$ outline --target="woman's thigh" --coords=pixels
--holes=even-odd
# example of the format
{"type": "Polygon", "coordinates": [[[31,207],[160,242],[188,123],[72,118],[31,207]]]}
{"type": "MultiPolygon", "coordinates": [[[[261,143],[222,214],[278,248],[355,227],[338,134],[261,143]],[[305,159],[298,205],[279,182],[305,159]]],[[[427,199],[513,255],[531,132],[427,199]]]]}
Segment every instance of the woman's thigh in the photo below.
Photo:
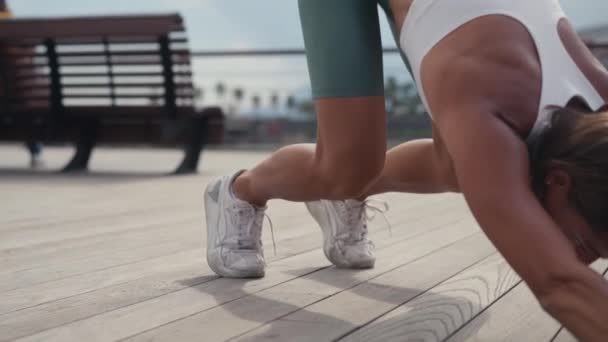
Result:
{"type": "Polygon", "coordinates": [[[315,99],[331,97],[350,97],[383,96],[383,78],[382,49],[377,5],[376,1],[362,0],[299,0],[299,7],[300,16],[313,95],[315,99]]]}

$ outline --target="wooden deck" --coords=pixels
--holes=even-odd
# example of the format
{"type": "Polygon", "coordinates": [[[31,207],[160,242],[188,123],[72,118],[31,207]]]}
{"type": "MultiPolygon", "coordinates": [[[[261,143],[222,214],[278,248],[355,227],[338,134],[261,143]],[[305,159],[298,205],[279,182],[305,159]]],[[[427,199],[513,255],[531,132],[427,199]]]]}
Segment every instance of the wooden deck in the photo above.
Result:
{"type": "MultiPolygon", "coordinates": [[[[339,270],[330,265],[320,249],[322,234],[301,204],[273,201],[268,212],[273,222],[278,252],[274,255],[268,229],[263,233],[268,265],[266,278],[250,281],[219,278],[208,268],[204,258],[203,188],[211,179],[236,169],[250,167],[267,155],[263,153],[205,151],[200,174],[191,176],[164,176],[180,158],[178,151],[98,149],[94,155],[91,174],[64,175],[49,171],[28,171],[26,152],[19,146],[1,146],[0,157],[0,340],[37,341],[308,341],[552,341],[572,341],[559,324],[543,312],[527,288],[482,234],[459,195],[430,195],[390,194],[379,197],[392,207],[386,216],[392,227],[392,237],[383,218],[373,221],[370,234],[377,247],[377,264],[374,269],[361,271],[339,270]]],[[[44,151],[48,169],[58,169],[70,156],[70,149],[52,148],[44,151]]],[[[599,269],[607,263],[594,265],[599,269]]]]}

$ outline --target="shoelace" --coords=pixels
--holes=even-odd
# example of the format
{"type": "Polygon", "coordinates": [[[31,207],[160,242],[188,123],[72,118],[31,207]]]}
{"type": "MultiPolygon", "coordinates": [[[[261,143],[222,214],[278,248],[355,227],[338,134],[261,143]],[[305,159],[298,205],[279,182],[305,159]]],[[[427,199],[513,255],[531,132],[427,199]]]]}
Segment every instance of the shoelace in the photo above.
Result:
{"type": "Polygon", "coordinates": [[[381,214],[383,218],[387,225],[389,232],[389,234],[392,238],[392,226],[388,220],[385,213],[389,210],[389,206],[387,202],[379,200],[373,199],[366,199],[363,203],[365,210],[366,220],[369,221],[374,220],[377,214],[381,214]],[[372,205],[376,204],[377,206],[372,205]]]}
{"type": "Polygon", "coordinates": [[[262,246],[261,237],[261,233],[263,225],[263,220],[265,216],[269,220],[274,254],[276,257],[276,245],[272,220],[270,218],[266,213],[260,214],[263,211],[250,208],[236,207],[234,209],[238,215],[237,227],[238,231],[237,243],[240,249],[256,249],[262,246]],[[254,216],[254,220],[251,220],[251,216],[254,216]],[[258,229],[252,229],[255,227],[261,227],[258,229]]]}
{"type": "Polygon", "coordinates": [[[349,231],[337,238],[344,238],[352,240],[355,242],[363,241],[368,232],[367,223],[375,218],[378,213],[381,214],[387,224],[390,235],[392,236],[392,228],[385,214],[389,208],[388,203],[379,200],[371,199],[367,199],[357,206],[352,207],[348,211],[346,201],[344,204],[343,202],[346,213],[348,227],[352,227],[349,231]],[[353,209],[359,209],[357,210],[351,210],[353,209]],[[353,240],[353,234],[355,237],[353,240]]]}
{"type": "Polygon", "coordinates": [[[273,228],[273,224],[271,218],[270,220],[270,216],[265,213],[264,212],[264,217],[266,217],[267,218],[270,225],[271,235],[273,245],[273,249],[274,255],[275,257],[277,255],[276,250],[276,245],[273,228]]]}

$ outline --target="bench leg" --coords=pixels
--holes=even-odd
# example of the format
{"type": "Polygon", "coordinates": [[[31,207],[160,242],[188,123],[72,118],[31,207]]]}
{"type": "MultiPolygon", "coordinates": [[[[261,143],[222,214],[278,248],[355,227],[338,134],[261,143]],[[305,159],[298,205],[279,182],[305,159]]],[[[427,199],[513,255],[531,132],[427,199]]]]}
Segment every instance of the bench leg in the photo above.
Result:
{"type": "Polygon", "coordinates": [[[206,117],[192,119],[192,123],[189,125],[191,129],[189,133],[189,142],[184,147],[184,157],[174,173],[177,174],[181,174],[196,173],[197,171],[201,151],[202,151],[207,141],[207,133],[208,121],[206,117]]]}
{"type": "Polygon", "coordinates": [[[98,128],[99,126],[97,122],[94,122],[83,125],[78,141],[76,143],[76,151],[70,162],[64,167],[63,172],[87,171],[87,169],[91,154],[97,139],[98,128]]]}

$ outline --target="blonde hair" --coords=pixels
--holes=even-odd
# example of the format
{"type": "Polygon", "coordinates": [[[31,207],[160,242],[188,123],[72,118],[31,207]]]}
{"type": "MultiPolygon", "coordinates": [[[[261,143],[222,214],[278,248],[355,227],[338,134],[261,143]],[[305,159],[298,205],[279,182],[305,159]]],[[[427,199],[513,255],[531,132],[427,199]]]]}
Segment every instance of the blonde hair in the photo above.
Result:
{"type": "Polygon", "coordinates": [[[545,189],[545,178],[549,170],[555,166],[566,171],[570,176],[572,185],[569,198],[592,227],[597,230],[608,231],[608,112],[588,113],[562,108],[555,111],[552,118],[550,128],[540,136],[536,145],[531,151],[531,168],[532,188],[539,198],[543,200],[545,189]]]}

